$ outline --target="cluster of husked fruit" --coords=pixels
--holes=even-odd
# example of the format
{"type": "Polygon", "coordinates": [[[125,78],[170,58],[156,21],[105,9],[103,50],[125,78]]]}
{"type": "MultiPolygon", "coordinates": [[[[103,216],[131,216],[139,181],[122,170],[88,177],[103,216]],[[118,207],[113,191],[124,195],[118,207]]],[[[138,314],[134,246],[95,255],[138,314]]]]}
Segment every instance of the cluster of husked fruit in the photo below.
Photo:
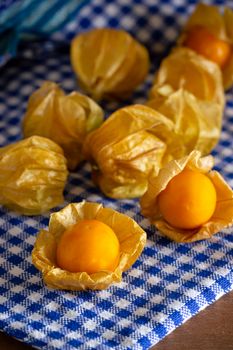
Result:
{"type": "MultiPolygon", "coordinates": [[[[122,99],[129,96],[138,84],[145,79],[149,66],[149,56],[147,50],[125,31],[106,28],[93,30],[77,36],[71,43],[71,61],[81,86],[91,97],[76,92],[66,95],[56,83],[46,82],[30,98],[23,124],[24,140],[0,149],[1,187],[0,203],[27,215],[39,214],[61,203],[68,170],[74,171],[83,159],[91,163],[93,180],[105,195],[116,199],[140,197],[141,212],[166,236],[178,242],[188,242],[209,238],[218,231],[233,224],[233,192],[219,173],[211,170],[214,164],[213,156],[208,155],[219,140],[224,106],[224,87],[229,88],[233,82],[233,32],[231,28],[233,12],[227,9],[222,16],[216,7],[200,4],[190,18],[175,48],[163,61],[156,75],[146,105],[132,105],[116,110],[105,122],[103,109],[93,100],[110,99],[122,99]]],[[[146,234],[133,219],[95,203],[82,202],[70,204],[59,212],[52,214],[48,231],[42,230],[38,235],[32,256],[34,265],[42,271],[45,283],[55,288],[76,290],[89,289],[103,289],[113,282],[120,281],[122,273],[132,265],[141,253],[146,242],[146,234]]]]}

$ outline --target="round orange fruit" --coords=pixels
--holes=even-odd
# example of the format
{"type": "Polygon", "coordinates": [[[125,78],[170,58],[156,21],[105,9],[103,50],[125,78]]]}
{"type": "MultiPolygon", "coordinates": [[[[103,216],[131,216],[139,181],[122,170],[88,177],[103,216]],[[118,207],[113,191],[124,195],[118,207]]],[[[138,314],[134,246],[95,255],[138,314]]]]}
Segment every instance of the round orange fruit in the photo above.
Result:
{"type": "Polygon", "coordinates": [[[231,47],[229,43],[216,37],[205,28],[203,27],[195,27],[189,31],[186,39],[184,45],[188,47],[199,54],[216,63],[221,67],[225,65],[229,59],[231,54],[231,47]]]}
{"type": "Polygon", "coordinates": [[[216,204],[216,190],[211,180],[205,174],[185,168],[182,172],[177,175],[170,181],[165,189],[158,195],[158,203],[160,211],[165,220],[173,227],[184,229],[191,229],[196,228],[207,222],[212,216],[215,210],[216,204]]]}
{"type": "Polygon", "coordinates": [[[118,264],[120,247],[118,239],[115,233],[109,226],[98,220],[82,220],[65,231],[61,237],[57,249],[57,265],[64,270],[72,272],[86,272],[89,274],[95,273],[101,271],[114,271],[118,264]]]}

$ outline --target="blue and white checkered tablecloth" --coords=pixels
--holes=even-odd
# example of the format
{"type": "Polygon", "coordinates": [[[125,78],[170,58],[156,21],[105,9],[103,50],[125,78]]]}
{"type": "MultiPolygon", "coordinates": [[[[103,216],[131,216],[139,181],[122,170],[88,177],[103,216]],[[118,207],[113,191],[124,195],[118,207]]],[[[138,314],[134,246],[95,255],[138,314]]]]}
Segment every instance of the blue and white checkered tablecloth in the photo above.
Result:
{"type": "MultiPolygon", "coordinates": [[[[188,244],[178,244],[163,237],[150,226],[148,221],[140,215],[139,206],[137,200],[113,200],[105,198],[92,183],[88,165],[83,165],[76,172],[71,173],[65,191],[65,204],[84,200],[101,202],[134,218],[148,232],[148,240],[144,252],[132,268],[123,275],[123,283],[112,285],[108,290],[92,292],[76,292],[58,291],[46,288],[42,281],[40,272],[32,266],[31,253],[38,230],[47,227],[49,215],[34,217],[21,216],[0,206],[0,329],[13,336],[40,349],[54,350],[89,349],[130,349],[148,349],[181,324],[233,288],[233,230],[229,229],[219,233],[209,240],[188,244]]],[[[94,0],[82,9],[74,21],[66,26],[64,31],[51,35],[52,41],[22,44],[18,57],[2,67],[0,75],[0,146],[21,139],[21,122],[29,96],[45,79],[57,82],[68,92],[78,87],[70,65],[69,56],[69,46],[63,42],[71,39],[75,33],[94,27],[110,26],[123,28],[129,31],[150,49],[152,63],[151,73],[146,81],[125,104],[145,101],[155,71],[160,61],[174,43],[183,24],[197,2],[193,0],[130,0],[94,0]]],[[[216,159],[216,169],[220,171],[232,187],[233,183],[233,93],[231,89],[226,95],[227,101],[220,143],[213,152],[216,159]]],[[[111,102],[103,105],[108,114],[121,105],[111,102]]],[[[216,1],[208,2],[232,7],[232,1],[216,1]]]]}

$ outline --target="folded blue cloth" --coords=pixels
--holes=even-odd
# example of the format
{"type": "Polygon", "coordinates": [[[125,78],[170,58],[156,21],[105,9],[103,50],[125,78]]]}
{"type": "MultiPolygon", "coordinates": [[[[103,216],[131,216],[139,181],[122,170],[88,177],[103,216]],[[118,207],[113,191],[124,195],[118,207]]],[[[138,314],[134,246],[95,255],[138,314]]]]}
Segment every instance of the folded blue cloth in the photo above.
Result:
{"type": "Polygon", "coordinates": [[[84,4],[89,0],[21,0],[6,0],[0,2],[0,65],[5,63],[8,59],[16,54],[19,40],[23,38],[38,37],[44,37],[56,31],[58,31],[68,22],[73,19],[73,18],[84,4]]]}

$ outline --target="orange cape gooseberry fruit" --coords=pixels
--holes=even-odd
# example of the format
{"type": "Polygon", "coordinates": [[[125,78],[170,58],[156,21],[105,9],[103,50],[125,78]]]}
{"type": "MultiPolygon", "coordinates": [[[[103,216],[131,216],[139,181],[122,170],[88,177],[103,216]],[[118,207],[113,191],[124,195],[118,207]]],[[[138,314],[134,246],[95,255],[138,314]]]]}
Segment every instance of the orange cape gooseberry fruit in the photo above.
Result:
{"type": "Polygon", "coordinates": [[[216,37],[205,28],[197,26],[193,28],[188,32],[186,40],[185,39],[184,45],[210,60],[218,64],[221,68],[225,66],[230,57],[231,53],[231,47],[229,43],[216,37]]]}
{"type": "Polygon", "coordinates": [[[119,262],[119,253],[120,247],[118,239],[115,233],[109,226],[102,222],[97,220],[81,220],[76,224],[67,229],[60,238],[57,249],[57,265],[64,270],[71,272],[85,272],[89,274],[96,273],[100,271],[114,271],[119,262]]]}
{"type": "Polygon", "coordinates": [[[200,172],[188,169],[184,169],[183,171],[170,180],[166,188],[160,193],[158,198],[159,208],[165,220],[172,226],[177,228],[188,229],[196,228],[207,222],[212,216],[215,210],[216,204],[216,191],[214,186],[210,179],[207,176],[200,172]]]}
{"type": "Polygon", "coordinates": [[[34,248],[32,252],[32,261],[36,268],[42,272],[43,279],[46,285],[52,288],[64,290],[100,290],[108,288],[112,284],[121,281],[123,272],[128,270],[134,263],[141,253],[146,243],[146,234],[138,224],[128,216],[110,208],[104,208],[101,203],[96,203],[84,201],[80,203],[71,203],[59,211],[51,215],[48,230],[41,229],[37,236],[34,248]]]}

